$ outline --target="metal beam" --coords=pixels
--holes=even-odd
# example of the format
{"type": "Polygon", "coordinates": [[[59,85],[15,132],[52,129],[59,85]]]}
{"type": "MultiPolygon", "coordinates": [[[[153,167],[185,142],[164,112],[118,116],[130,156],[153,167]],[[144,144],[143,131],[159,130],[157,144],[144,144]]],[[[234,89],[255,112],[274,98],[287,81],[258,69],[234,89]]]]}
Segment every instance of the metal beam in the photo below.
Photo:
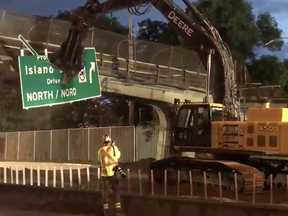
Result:
{"type": "Polygon", "coordinates": [[[97,6],[95,13],[95,15],[102,15],[110,13],[117,11],[123,10],[128,8],[138,6],[144,4],[146,4],[153,1],[149,0],[107,0],[107,1],[97,6]]]}

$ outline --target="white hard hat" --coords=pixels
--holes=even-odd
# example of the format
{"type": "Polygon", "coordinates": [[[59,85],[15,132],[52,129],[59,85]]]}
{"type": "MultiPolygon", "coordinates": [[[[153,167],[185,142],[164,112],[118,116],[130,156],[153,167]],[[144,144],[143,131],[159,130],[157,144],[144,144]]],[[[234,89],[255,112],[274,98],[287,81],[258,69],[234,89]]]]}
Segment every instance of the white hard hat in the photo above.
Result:
{"type": "Polygon", "coordinates": [[[110,136],[106,134],[106,135],[103,136],[102,141],[105,143],[111,142],[112,140],[110,136]]]}

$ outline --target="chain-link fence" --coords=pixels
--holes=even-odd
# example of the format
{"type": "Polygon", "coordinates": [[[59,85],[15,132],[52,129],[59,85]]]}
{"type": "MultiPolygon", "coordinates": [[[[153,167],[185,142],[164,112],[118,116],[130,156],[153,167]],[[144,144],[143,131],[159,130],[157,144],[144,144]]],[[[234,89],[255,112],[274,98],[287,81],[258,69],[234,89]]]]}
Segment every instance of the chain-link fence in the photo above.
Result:
{"type": "Polygon", "coordinates": [[[102,136],[105,134],[110,134],[122,153],[121,161],[135,161],[144,158],[151,157],[155,158],[156,154],[158,137],[158,131],[153,129],[153,131],[148,128],[128,126],[121,127],[114,127],[92,128],[37,131],[13,132],[0,132],[0,160],[7,160],[12,161],[16,160],[23,161],[35,161],[72,162],[97,162],[97,151],[102,145],[102,136]]]}
{"type": "MultiPolygon", "coordinates": [[[[19,34],[22,34],[26,39],[44,44],[47,43],[59,45],[66,39],[70,25],[70,22],[50,18],[46,18],[5,11],[0,11],[0,34],[9,37],[17,38],[19,34]]],[[[162,44],[147,41],[135,40],[134,43],[135,56],[136,60],[144,62],[162,65],[194,71],[203,71],[200,59],[196,53],[179,47],[174,47],[162,44]]],[[[86,46],[92,46],[96,47],[97,52],[109,54],[124,58],[129,58],[129,41],[126,37],[107,31],[96,28],[94,31],[90,32],[85,43],[86,46]]]]}

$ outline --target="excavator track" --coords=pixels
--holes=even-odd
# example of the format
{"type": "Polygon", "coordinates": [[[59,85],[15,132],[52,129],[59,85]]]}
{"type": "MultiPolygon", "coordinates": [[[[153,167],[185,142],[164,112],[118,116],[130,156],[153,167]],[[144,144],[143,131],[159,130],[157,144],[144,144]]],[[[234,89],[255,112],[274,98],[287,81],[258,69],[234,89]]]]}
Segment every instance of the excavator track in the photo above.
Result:
{"type": "Polygon", "coordinates": [[[242,175],[243,179],[243,186],[242,190],[243,194],[247,194],[260,193],[263,191],[264,185],[264,180],[261,172],[255,168],[247,165],[235,162],[225,161],[216,161],[222,164],[235,170],[242,175]]]}
{"type": "MultiPolygon", "coordinates": [[[[200,171],[206,171],[207,175],[214,174],[214,175],[221,171],[223,177],[225,174],[229,174],[238,173],[237,183],[238,181],[238,189],[241,193],[246,194],[254,194],[261,193],[264,188],[264,179],[262,174],[259,170],[254,167],[232,161],[227,161],[219,160],[194,158],[180,157],[174,157],[152,162],[151,169],[156,170],[162,172],[166,169],[182,170],[200,171]],[[176,166],[173,164],[177,164],[176,166]]],[[[232,178],[231,182],[234,186],[234,181],[232,178]]]]}
{"type": "Polygon", "coordinates": [[[216,163],[224,165],[224,166],[230,168],[228,169],[234,170],[238,173],[243,177],[243,185],[239,185],[239,188],[241,188],[241,192],[244,194],[262,193],[264,186],[264,181],[262,173],[257,168],[253,167],[247,165],[232,161],[213,160],[197,159],[191,159],[189,160],[197,161],[203,163],[216,163]]]}

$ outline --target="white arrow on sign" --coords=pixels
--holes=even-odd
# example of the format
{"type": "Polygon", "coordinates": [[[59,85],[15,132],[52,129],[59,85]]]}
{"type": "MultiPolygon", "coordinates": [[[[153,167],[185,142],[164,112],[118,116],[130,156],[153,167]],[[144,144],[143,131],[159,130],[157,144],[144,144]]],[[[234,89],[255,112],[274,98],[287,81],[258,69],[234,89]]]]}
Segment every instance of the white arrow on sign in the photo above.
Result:
{"type": "Polygon", "coordinates": [[[96,67],[95,62],[90,62],[90,66],[91,64],[89,71],[89,76],[90,84],[92,84],[92,75],[93,71],[96,72],[96,67]]]}

